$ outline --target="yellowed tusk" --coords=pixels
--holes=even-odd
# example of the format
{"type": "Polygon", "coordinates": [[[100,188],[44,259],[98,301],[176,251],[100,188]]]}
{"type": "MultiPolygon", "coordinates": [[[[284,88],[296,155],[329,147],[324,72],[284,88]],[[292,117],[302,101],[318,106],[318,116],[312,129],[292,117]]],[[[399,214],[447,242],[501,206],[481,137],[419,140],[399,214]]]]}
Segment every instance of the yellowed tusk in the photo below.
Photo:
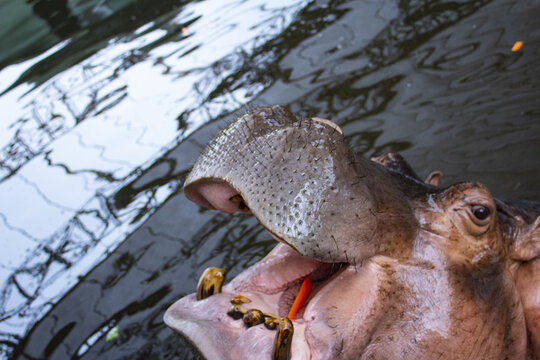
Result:
{"type": "Polygon", "coordinates": [[[221,292],[221,288],[225,278],[226,271],[220,268],[210,267],[205,270],[200,278],[198,283],[197,294],[197,300],[202,300],[208,297],[221,292]]]}
{"type": "Polygon", "coordinates": [[[292,322],[286,317],[281,319],[275,339],[272,360],[290,360],[292,339],[294,332],[294,328],[292,322]]]}

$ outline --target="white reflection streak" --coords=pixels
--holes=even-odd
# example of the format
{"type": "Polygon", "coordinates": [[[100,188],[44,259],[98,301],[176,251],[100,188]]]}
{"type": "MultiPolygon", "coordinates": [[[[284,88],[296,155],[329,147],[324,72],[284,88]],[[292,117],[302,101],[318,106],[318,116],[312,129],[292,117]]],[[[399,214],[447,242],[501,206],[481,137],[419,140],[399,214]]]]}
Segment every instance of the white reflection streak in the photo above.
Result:
{"type": "MultiPolygon", "coordinates": [[[[50,259],[43,246],[54,252],[62,244],[69,242],[74,249],[60,254],[71,266],[67,272],[64,265],[53,262],[39,286],[20,284],[36,290],[32,300],[15,298],[18,290],[11,288],[1,310],[5,313],[23,306],[27,315],[2,321],[0,325],[6,339],[13,335],[22,336],[43,313],[84,275],[113,250],[150,215],[151,210],[132,224],[137,209],[149,203],[157,206],[167,199],[181,184],[168,184],[140,194],[127,209],[110,212],[106,202],[122,187],[133,180],[165,153],[178,144],[182,137],[188,135],[211,118],[227,110],[234,110],[255,96],[262,86],[248,94],[245,89],[227,93],[208,102],[207,95],[227,76],[237,71],[243,59],[217,74],[211,65],[231,54],[249,54],[257,44],[278,34],[293,18],[295,10],[305,5],[306,1],[273,3],[274,9],[263,8],[264,1],[223,3],[219,0],[188,5],[174,21],[182,22],[199,17],[189,28],[189,35],[179,43],[171,42],[158,47],[148,53],[149,58],[144,61],[138,59],[139,49],[160,39],[169,33],[161,28],[144,33],[153,27],[151,22],[135,31],[136,38],[118,38],[86,60],[61,73],[23,97],[19,97],[29,85],[23,84],[0,97],[5,112],[32,119],[36,113],[49,125],[54,121],[55,129],[38,141],[51,141],[37,148],[38,155],[46,151],[47,156],[36,156],[21,165],[24,185],[34,190],[15,206],[4,208],[0,218],[7,227],[14,218],[24,224],[26,208],[34,210],[26,222],[31,230],[33,221],[45,219],[31,219],[39,212],[46,215],[53,209],[64,211],[62,224],[57,226],[54,234],[34,237],[24,229],[10,228],[39,244],[21,266],[36,266],[50,259]],[[194,109],[186,120],[187,127],[180,135],[176,118],[180,111],[194,109]],[[172,72],[168,77],[158,61],[162,54],[172,72]],[[191,49],[198,46],[189,56],[172,57],[180,49],[191,49]],[[98,172],[114,174],[115,180],[110,182],[97,177],[98,172]],[[96,213],[105,224],[80,215],[96,213]],[[81,204],[79,209],[57,204],[81,204]],[[88,252],[82,252],[81,246],[90,245],[88,252]],[[62,189],[49,184],[66,184],[62,189]],[[42,206],[36,206],[38,196],[42,206]],[[69,203],[66,198],[78,198],[69,203]],[[199,84],[201,92],[194,91],[199,84]],[[279,26],[272,26],[276,20],[279,26]]],[[[6,68],[0,74],[0,88],[6,89],[28,68],[66,46],[70,41],[64,41],[32,60],[6,68]]],[[[24,140],[30,144],[42,135],[33,123],[24,132],[24,140]]],[[[26,190],[20,186],[9,190],[15,195],[26,190]]],[[[20,119],[10,119],[7,127],[20,119]]]]}
{"type": "MultiPolygon", "coordinates": [[[[0,94],[6,90],[28,69],[37,63],[46,58],[57,52],[63,48],[72,41],[68,39],[58,43],[45,52],[31,59],[24,61],[20,63],[8,66],[0,72],[0,94]]],[[[7,110],[4,108],[3,112],[7,110]]]]}

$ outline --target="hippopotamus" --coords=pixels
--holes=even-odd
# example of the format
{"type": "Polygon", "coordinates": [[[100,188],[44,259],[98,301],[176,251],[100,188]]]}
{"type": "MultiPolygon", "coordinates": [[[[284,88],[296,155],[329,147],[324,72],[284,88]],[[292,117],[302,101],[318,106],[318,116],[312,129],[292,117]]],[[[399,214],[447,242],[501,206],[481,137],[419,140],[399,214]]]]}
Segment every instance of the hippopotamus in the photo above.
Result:
{"type": "Polygon", "coordinates": [[[320,118],[297,119],[286,107],[264,106],[252,109],[225,128],[200,156],[185,182],[184,191],[187,198],[202,206],[228,213],[243,212],[252,214],[277,242],[275,248],[265,257],[224,285],[225,271],[214,267],[203,273],[196,293],[183,297],[169,308],[164,317],[165,323],[188,339],[207,359],[540,359],[540,205],[531,201],[506,202],[493,197],[485,185],[475,182],[462,182],[446,187],[439,187],[440,172],[434,172],[423,182],[399,154],[391,153],[370,159],[355,155],[346,142],[341,128],[331,121],[320,118]],[[307,299],[293,320],[287,315],[301,284],[308,277],[312,285],[307,299]]]}

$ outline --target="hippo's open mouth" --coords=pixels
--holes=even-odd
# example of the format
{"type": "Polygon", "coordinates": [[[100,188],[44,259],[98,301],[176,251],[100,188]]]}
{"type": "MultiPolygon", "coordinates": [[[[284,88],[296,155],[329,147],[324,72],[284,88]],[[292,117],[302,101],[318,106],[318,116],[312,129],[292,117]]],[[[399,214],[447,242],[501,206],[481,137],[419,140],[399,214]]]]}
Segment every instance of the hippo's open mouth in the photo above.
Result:
{"type": "MultiPolygon", "coordinates": [[[[374,281],[370,270],[373,264],[366,260],[363,267],[343,261],[327,262],[301,255],[294,246],[274,233],[274,226],[267,229],[279,243],[266,257],[243,272],[222,287],[223,273],[209,273],[202,276],[197,293],[182,298],[169,308],[165,316],[165,322],[190,340],[207,359],[236,359],[251,358],[255,353],[263,359],[283,359],[287,358],[302,359],[327,358],[343,345],[344,339],[333,330],[332,324],[340,310],[344,313],[364,290],[363,286],[374,281]],[[278,339],[276,325],[282,319],[286,318],[305,277],[311,280],[312,286],[309,296],[292,321],[294,334],[287,345],[283,345],[278,339]],[[281,346],[289,345],[285,356],[275,356],[281,346]],[[242,316],[248,312],[262,315],[261,319],[253,321],[252,316],[242,316]],[[363,287],[358,288],[359,280],[363,287]]],[[[264,222],[264,214],[250,209],[253,198],[244,199],[240,192],[225,182],[217,179],[204,179],[189,185],[185,191],[189,198],[207,207],[231,213],[236,211],[251,212],[267,227],[264,222]]]]}
{"type": "MultiPolygon", "coordinates": [[[[182,298],[169,308],[165,316],[165,322],[190,340],[207,359],[248,358],[254,354],[260,354],[260,358],[271,359],[276,348],[276,331],[262,321],[252,324],[233,314],[234,309],[242,308],[246,311],[257,310],[263,313],[267,320],[285,318],[291,307],[304,277],[309,277],[313,285],[310,295],[293,321],[294,329],[290,352],[295,359],[310,358],[317,358],[313,352],[325,353],[321,346],[320,336],[326,337],[325,342],[327,346],[344,339],[332,338],[331,329],[323,324],[327,321],[328,299],[339,298],[339,293],[349,286],[348,282],[353,274],[357,276],[361,268],[346,263],[325,263],[302,256],[286,244],[278,244],[266,257],[222,287],[221,291],[201,300],[194,294],[182,298]]],[[[341,302],[333,305],[335,309],[347,306],[341,302]]]]}
{"type": "MultiPolygon", "coordinates": [[[[197,292],[178,301],[166,312],[165,322],[190,340],[206,358],[212,359],[241,358],[259,354],[264,358],[289,358],[276,355],[282,345],[277,336],[280,319],[286,319],[304,278],[309,278],[312,285],[309,295],[292,321],[294,335],[290,339],[290,347],[286,352],[295,354],[295,358],[311,358],[310,343],[310,322],[317,322],[317,314],[322,314],[317,304],[327,291],[331,291],[332,285],[347,277],[341,274],[352,265],[342,262],[330,263],[303,256],[289,244],[270,232],[279,243],[265,258],[240,274],[229,283],[221,287],[224,277],[224,270],[215,268],[201,276],[197,292]],[[260,315],[255,320],[245,313],[260,315]]],[[[251,212],[246,202],[236,190],[224,182],[212,180],[203,182],[188,189],[187,196],[208,207],[226,212],[251,212]]]]}

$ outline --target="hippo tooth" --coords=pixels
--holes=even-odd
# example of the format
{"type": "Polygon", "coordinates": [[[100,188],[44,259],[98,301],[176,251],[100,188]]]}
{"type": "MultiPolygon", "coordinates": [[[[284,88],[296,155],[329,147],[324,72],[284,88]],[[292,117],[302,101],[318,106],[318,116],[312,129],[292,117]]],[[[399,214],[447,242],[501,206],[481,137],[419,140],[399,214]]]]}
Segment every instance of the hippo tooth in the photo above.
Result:
{"type": "Polygon", "coordinates": [[[248,310],[243,306],[239,304],[235,304],[231,306],[232,307],[228,310],[227,314],[235,320],[239,320],[239,319],[243,318],[244,314],[246,314],[248,310]]]}
{"type": "Polygon", "coordinates": [[[294,332],[293,322],[286,317],[281,319],[275,339],[272,360],[286,360],[290,359],[291,345],[292,343],[292,339],[294,332]]]}
{"type": "Polygon", "coordinates": [[[221,288],[225,278],[226,271],[220,268],[210,267],[205,270],[200,278],[198,283],[197,294],[197,300],[202,300],[208,297],[221,292],[221,288]]]}
{"type": "Polygon", "coordinates": [[[243,316],[242,321],[249,327],[255,326],[265,322],[265,318],[263,312],[257,309],[249,309],[243,316]]]}
{"type": "Polygon", "coordinates": [[[272,315],[265,314],[266,318],[265,317],[265,322],[264,324],[267,329],[271,330],[275,330],[279,325],[280,319],[272,315]]]}
{"type": "Polygon", "coordinates": [[[248,298],[242,295],[236,295],[230,300],[231,304],[235,305],[238,304],[242,304],[251,302],[252,301],[248,298]]]}

